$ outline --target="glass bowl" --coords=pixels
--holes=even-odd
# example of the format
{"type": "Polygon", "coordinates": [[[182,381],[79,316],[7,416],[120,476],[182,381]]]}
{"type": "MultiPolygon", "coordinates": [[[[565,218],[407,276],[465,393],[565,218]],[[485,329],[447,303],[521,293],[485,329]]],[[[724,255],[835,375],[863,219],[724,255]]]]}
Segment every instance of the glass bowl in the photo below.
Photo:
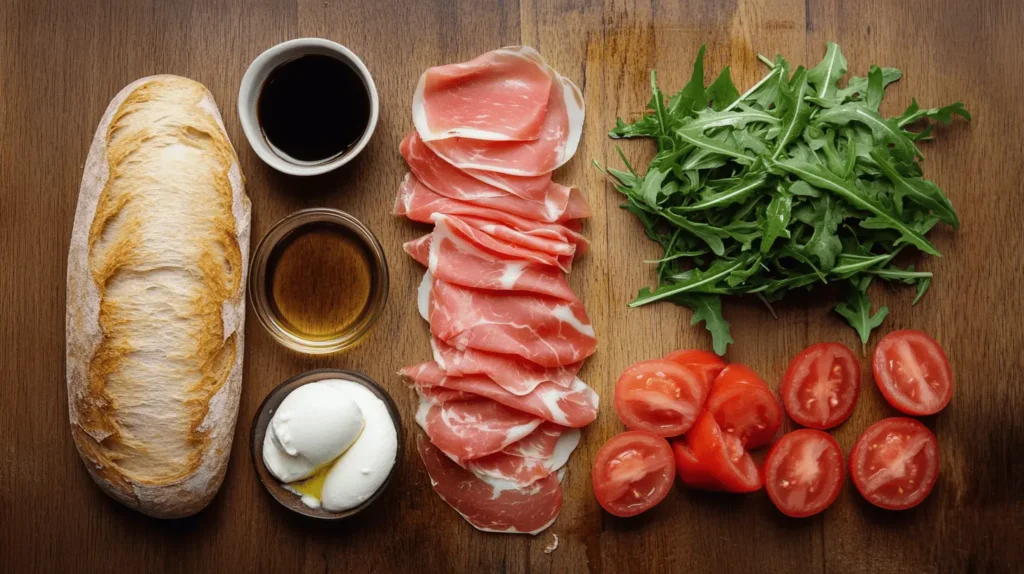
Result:
{"type": "Polygon", "coordinates": [[[257,319],[278,342],[291,349],[305,354],[324,354],[337,352],[351,347],[361,341],[368,333],[383,311],[388,296],[389,278],[386,259],[380,243],[368,227],[351,215],[342,211],[328,208],[311,208],[295,212],[278,221],[262,238],[255,250],[250,268],[248,291],[257,319]],[[372,271],[368,298],[358,317],[340,331],[324,337],[307,337],[287,327],[288,322],[280,316],[268,292],[268,270],[270,259],[276,248],[304,227],[311,225],[329,225],[343,228],[359,239],[364,245],[372,271]]]}

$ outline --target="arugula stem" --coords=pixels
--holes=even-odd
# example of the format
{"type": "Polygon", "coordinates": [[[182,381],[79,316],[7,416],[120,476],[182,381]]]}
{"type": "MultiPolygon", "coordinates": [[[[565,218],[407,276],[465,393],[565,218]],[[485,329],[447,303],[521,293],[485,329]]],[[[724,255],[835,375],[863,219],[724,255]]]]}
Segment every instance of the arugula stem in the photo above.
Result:
{"type": "Polygon", "coordinates": [[[918,272],[899,270],[873,269],[869,269],[865,272],[887,279],[901,279],[924,278],[929,278],[933,277],[933,272],[918,272]]]}
{"type": "MultiPolygon", "coordinates": [[[[774,76],[775,76],[778,70],[771,62],[766,59],[762,59],[771,69],[771,71],[759,81],[755,85],[739,96],[739,98],[723,109],[723,112],[728,112],[738,105],[774,76]]],[[[758,58],[764,58],[759,53],[758,58]]]]}
{"type": "Polygon", "coordinates": [[[666,256],[657,260],[644,260],[644,263],[651,264],[657,264],[664,263],[683,258],[687,258],[698,257],[707,254],[707,250],[698,250],[694,251],[678,252],[670,256],[666,256]]]}

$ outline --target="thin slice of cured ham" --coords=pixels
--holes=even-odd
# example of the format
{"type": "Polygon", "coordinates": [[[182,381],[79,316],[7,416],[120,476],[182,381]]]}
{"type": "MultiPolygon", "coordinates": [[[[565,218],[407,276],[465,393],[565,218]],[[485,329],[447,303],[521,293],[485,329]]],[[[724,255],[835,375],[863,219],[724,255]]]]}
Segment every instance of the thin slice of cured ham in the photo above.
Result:
{"type": "Polygon", "coordinates": [[[489,378],[481,375],[450,376],[433,361],[403,368],[399,374],[418,389],[439,387],[485,397],[507,406],[567,427],[578,428],[586,425],[596,419],[599,402],[598,394],[577,377],[568,388],[552,383],[542,383],[525,395],[516,395],[489,378]]]}
{"type": "Polygon", "coordinates": [[[445,219],[440,219],[432,233],[404,244],[404,249],[410,256],[429,269],[432,274],[448,282],[474,288],[525,291],[539,293],[566,300],[577,300],[565,276],[559,269],[526,261],[502,258],[479,247],[453,231],[445,219]]]}
{"type": "Polygon", "coordinates": [[[492,532],[537,534],[552,524],[562,508],[562,495],[558,477],[554,474],[550,474],[527,487],[518,487],[513,484],[497,485],[487,482],[451,461],[437,448],[421,436],[416,443],[435,492],[473,526],[480,530],[492,532]]]}
{"type": "Polygon", "coordinates": [[[575,84],[551,70],[553,83],[550,91],[547,112],[539,139],[531,141],[489,141],[462,137],[425,142],[435,153],[456,167],[463,170],[481,170],[519,176],[537,176],[553,171],[568,161],[575,153],[581,136],[584,116],[584,102],[581,92],[575,84]]]}
{"type": "Polygon", "coordinates": [[[430,404],[435,404],[439,405],[452,402],[474,400],[475,396],[466,392],[438,387],[416,389],[420,398],[430,404]]]}
{"type": "Polygon", "coordinates": [[[513,394],[522,395],[528,394],[541,383],[549,383],[569,388],[581,367],[583,362],[574,363],[563,367],[545,368],[515,356],[499,354],[467,348],[459,350],[432,336],[431,344],[435,362],[451,376],[476,375],[485,375],[513,394]]]}
{"type": "Polygon", "coordinates": [[[493,483],[512,483],[521,487],[528,486],[550,475],[563,467],[572,453],[578,445],[581,433],[578,429],[568,429],[552,423],[545,423],[528,436],[497,453],[469,461],[466,468],[485,481],[493,483]]]}
{"type": "Polygon", "coordinates": [[[429,391],[420,395],[420,403],[415,418],[430,438],[431,442],[460,465],[470,459],[482,457],[500,451],[510,444],[520,440],[535,430],[543,421],[539,418],[501,404],[489,399],[475,396],[464,400],[452,400],[449,394],[438,395],[429,391]]]}
{"type": "MultiPolygon", "coordinates": [[[[472,214],[446,216],[457,219],[462,223],[497,238],[533,249],[550,253],[556,255],[578,255],[583,253],[589,245],[588,241],[582,239],[578,233],[572,231],[568,227],[556,224],[538,224],[532,229],[521,229],[472,214]]],[[[446,214],[435,214],[432,218],[436,224],[436,218],[446,214]]]]}
{"type": "MultiPolygon", "coordinates": [[[[574,434],[580,432],[575,429],[570,429],[547,421],[541,425],[532,433],[523,439],[506,447],[502,452],[507,454],[524,457],[539,458],[553,457],[559,448],[558,442],[565,434],[571,439],[574,434]]],[[[578,444],[578,438],[574,441],[569,441],[578,444]]]]}
{"type": "MultiPolygon", "coordinates": [[[[406,135],[400,145],[400,152],[414,175],[427,186],[446,196],[465,201],[506,197],[511,193],[468,175],[439,157],[421,140],[417,132],[413,131],[406,135]]],[[[546,199],[548,190],[544,188],[530,188],[537,194],[523,198],[531,201],[542,202],[546,199]]],[[[564,190],[556,189],[552,192],[567,194],[564,190]]]]}
{"type": "MultiPolygon", "coordinates": [[[[550,422],[543,422],[528,435],[497,452],[481,457],[463,461],[463,465],[486,481],[498,484],[502,481],[513,482],[520,486],[526,486],[556,471],[564,466],[568,458],[578,445],[581,431],[550,422]]],[[[439,387],[417,387],[417,392],[421,398],[432,404],[442,404],[452,402],[474,400],[474,396],[468,393],[439,387]]]]}
{"type": "Polygon", "coordinates": [[[548,211],[564,210],[570,199],[572,192],[570,188],[552,181],[549,173],[540,178],[528,178],[516,179],[512,176],[497,177],[493,176],[487,179],[503,185],[495,186],[482,179],[486,175],[481,172],[466,172],[452,165],[440,157],[421,140],[416,132],[410,132],[400,144],[400,151],[413,174],[427,186],[441,194],[456,199],[468,201],[514,197],[543,204],[548,211]]]}
{"type": "MultiPolygon", "coordinates": [[[[453,199],[440,195],[416,180],[413,176],[407,176],[397,197],[393,211],[395,215],[404,216],[411,220],[426,223],[433,223],[433,215],[439,213],[449,215],[466,216],[503,224],[516,230],[541,236],[570,242],[585,250],[589,243],[580,233],[581,223],[577,220],[568,220],[560,222],[546,222],[519,216],[502,210],[453,199]]],[[[571,207],[587,209],[570,214],[581,217],[589,216],[589,209],[582,203],[571,207]]]]}
{"type": "Polygon", "coordinates": [[[552,176],[550,172],[534,176],[520,176],[477,169],[466,169],[461,171],[478,180],[495,187],[521,197],[536,197],[552,183],[552,176]]]}
{"type": "Polygon", "coordinates": [[[464,137],[482,140],[535,140],[541,136],[553,82],[548,67],[538,53],[531,47],[515,46],[490,51],[468,62],[433,67],[426,70],[420,77],[413,99],[412,115],[414,123],[421,137],[426,141],[455,137],[464,137]]]}
{"type": "Polygon", "coordinates": [[[414,174],[410,174],[404,179],[397,198],[395,211],[396,215],[402,215],[401,209],[409,197],[415,197],[420,191],[417,187],[426,187],[438,194],[453,200],[499,211],[525,218],[543,222],[557,222],[588,217],[593,214],[586,201],[576,188],[564,188],[566,193],[550,197],[544,201],[535,201],[525,200],[512,194],[490,197],[468,197],[444,188],[442,183],[439,189],[425,185],[414,174]]]}
{"type": "Polygon", "coordinates": [[[433,277],[433,283],[429,292],[428,321],[434,336],[459,349],[470,348],[497,353],[516,355],[544,367],[558,367],[577,363],[594,353],[596,346],[595,333],[582,304],[529,293],[472,289],[452,284],[433,277]]]}
{"type": "Polygon", "coordinates": [[[450,227],[458,231],[458,233],[480,246],[503,257],[518,260],[530,261],[539,264],[556,267],[567,273],[570,269],[574,258],[576,246],[572,243],[531,236],[511,229],[500,224],[490,224],[479,227],[472,225],[460,216],[448,216],[436,213],[433,220],[445,219],[450,227]]]}

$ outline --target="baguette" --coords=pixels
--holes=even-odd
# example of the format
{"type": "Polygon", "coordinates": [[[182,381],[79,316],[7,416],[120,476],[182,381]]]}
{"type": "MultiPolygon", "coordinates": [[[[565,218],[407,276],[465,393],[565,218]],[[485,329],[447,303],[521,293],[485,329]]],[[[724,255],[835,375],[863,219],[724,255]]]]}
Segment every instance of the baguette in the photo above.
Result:
{"type": "Polygon", "coordinates": [[[128,85],[111,101],[96,131],[83,173],[68,258],[66,324],[66,373],[71,434],[93,480],[112,497],[134,509],[162,519],[194,515],[211,501],[223,481],[232,443],[242,381],[245,303],[251,206],[245,191],[240,167],[211,94],[202,84],[175,75],[145,77],[128,85]]]}

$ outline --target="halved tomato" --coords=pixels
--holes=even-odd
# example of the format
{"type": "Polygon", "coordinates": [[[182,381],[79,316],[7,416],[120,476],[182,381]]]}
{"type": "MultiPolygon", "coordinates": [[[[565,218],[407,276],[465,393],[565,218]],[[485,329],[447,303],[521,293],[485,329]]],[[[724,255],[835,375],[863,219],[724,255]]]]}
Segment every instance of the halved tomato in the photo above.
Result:
{"type": "Polygon", "coordinates": [[[602,507],[614,516],[627,517],[637,515],[658,504],[669,492],[674,481],[676,470],[671,446],[665,439],[647,431],[627,431],[608,440],[597,452],[592,470],[592,481],[595,494],[602,507]]]}
{"type": "Polygon", "coordinates": [[[846,420],[853,412],[859,391],[861,372],[857,358],[850,349],[839,343],[818,343],[807,348],[792,360],[784,376],[780,392],[783,405],[791,418],[802,426],[817,429],[827,429],[838,425],[846,420]]]}
{"type": "Polygon", "coordinates": [[[873,361],[873,371],[876,384],[889,403],[898,410],[904,413],[917,416],[929,415],[941,411],[951,399],[953,390],[953,376],[949,360],[940,345],[927,334],[913,330],[903,330],[889,333],[880,340],[874,352],[873,361]]]}
{"type": "Polygon", "coordinates": [[[706,393],[699,377],[692,371],[673,362],[664,360],[650,360],[637,363],[626,369],[619,378],[615,391],[615,406],[621,420],[629,429],[649,431],[663,437],[677,436],[686,432],[692,425],[705,401],[706,393]]]}
{"type": "Polygon", "coordinates": [[[778,402],[765,382],[751,368],[738,364],[730,364],[716,378],[706,404],[706,409],[712,413],[717,423],[725,433],[738,437],[744,448],[753,449],[769,443],[773,439],[781,425],[782,412],[778,402]]]}
{"type": "Polygon", "coordinates": [[[702,350],[690,349],[675,351],[665,356],[666,360],[672,361],[690,369],[700,376],[704,384],[706,393],[709,393],[714,380],[727,364],[717,355],[711,352],[702,350]]]}
{"type": "Polygon", "coordinates": [[[698,460],[689,447],[684,436],[672,441],[673,452],[676,460],[677,475],[682,483],[688,487],[706,490],[721,490],[721,485],[704,463],[698,460]]]}
{"type": "Polygon", "coordinates": [[[764,480],[766,490],[771,500],[780,511],[791,517],[806,517],[819,513],[831,505],[841,490],[844,472],[841,448],[833,437],[819,430],[802,429],[785,434],[769,451],[764,464],[764,480]]]}
{"type": "Polygon", "coordinates": [[[717,483],[714,489],[730,492],[742,493],[755,491],[761,488],[762,482],[758,468],[737,437],[731,434],[723,432],[710,412],[704,411],[686,437],[686,443],[694,460],[698,461],[706,475],[717,483]]]}
{"type": "Polygon", "coordinates": [[[859,492],[871,503],[884,509],[899,510],[911,508],[921,503],[931,491],[938,476],[939,464],[939,449],[936,437],[927,427],[912,418],[894,417],[882,420],[869,427],[858,439],[850,453],[849,462],[852,480],[859,492]]]}

